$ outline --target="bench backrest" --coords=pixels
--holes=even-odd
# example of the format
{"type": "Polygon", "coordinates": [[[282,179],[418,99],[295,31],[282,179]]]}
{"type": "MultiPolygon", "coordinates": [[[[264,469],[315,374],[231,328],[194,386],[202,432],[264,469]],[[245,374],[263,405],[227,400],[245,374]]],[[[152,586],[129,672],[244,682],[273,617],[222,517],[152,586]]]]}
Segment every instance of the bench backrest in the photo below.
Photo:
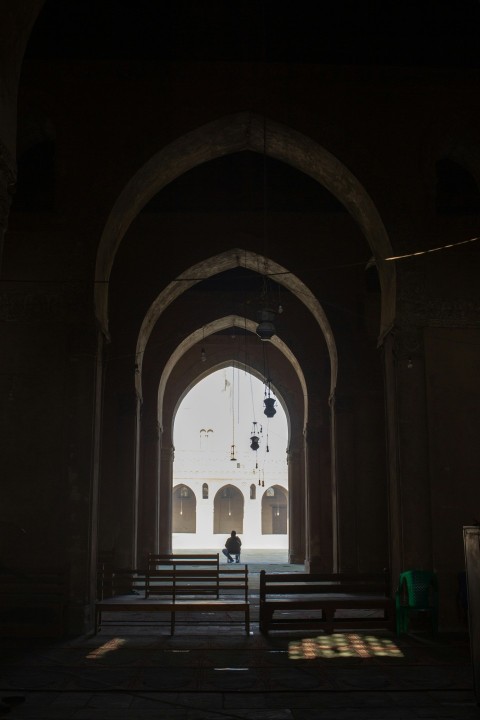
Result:
{"type": "Polygon", "coordinates": [[[236,594],[240,591],[242,592],[245,602],[248,602],[248,565],[245,565],[240,568],[221,567],[219,574],[219,589],[221,595],[236,594]]]}
{"type": "Polygon", "coordinates": [[[208,554],[192,553],[183,553],[161,554],[149,553],[147,557],[147,573],[154,572],[157,566],[163,566],[174,564],[179,567],[183,565],[195,567],[213,568],[218,571],[220,562],[219,559],[219,553],[208,554]]]}
{"type": "Polygon", "coordinates": [[[218,598],[220,590],[219,573],[220,569],[219,554],[195,554],[191,553],[169,554],[158,554],[150,553],[147,558],[147,568],[145,578],[145,597],[152,595],[169,595],[174,598],[178,595],[214,595],[218,598]]]}
{"type": "Polygon", "coordinates": [[[390,596],[390,587],[388,572],[375,573],[268,573],[263,569],[260,573],[260,599],[275,595],[308,594],[338,594],[379,595],[390,596]]]}

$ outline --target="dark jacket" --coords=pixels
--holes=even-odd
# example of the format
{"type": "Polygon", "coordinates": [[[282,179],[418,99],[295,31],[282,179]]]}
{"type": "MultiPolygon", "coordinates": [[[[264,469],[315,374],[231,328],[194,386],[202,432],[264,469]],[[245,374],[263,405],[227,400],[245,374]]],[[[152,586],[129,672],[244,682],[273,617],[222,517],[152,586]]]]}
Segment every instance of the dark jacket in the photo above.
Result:
{"type": "Polygon", "coordinates": [[[241,543],[242,545],[240,538],[237,536],[231,536],[226,540],[225,546],[229,553],[236,554],[240,553],[241,543]]]}

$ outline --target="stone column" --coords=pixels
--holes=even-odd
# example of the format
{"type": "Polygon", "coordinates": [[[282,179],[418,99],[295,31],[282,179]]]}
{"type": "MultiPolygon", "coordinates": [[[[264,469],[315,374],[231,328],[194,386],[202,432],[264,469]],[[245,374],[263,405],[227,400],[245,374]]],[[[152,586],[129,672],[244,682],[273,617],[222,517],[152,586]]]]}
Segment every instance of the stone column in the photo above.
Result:
{"type": "Polygon", "coordinates": [[[383,351],[385,382],[389,496],[391,564],[392,582],[395,586],[399,572],[408,568],[432,568],[431,507],[428,460],[428,438],[423,337],[420,329],[398,329],[385,338],[383,351]]]}
{"type": "MultiPolygon", "coordinates": [[[[97,375],[101,368],[101,358],[96,357],[99,351],[97,334],[92,322],[91,326],[77,326],[71,329],[67,338],[67,352],[63,390],[65,397],[65,413],[63,417],[66,457],[66,464],[64,481],[66,502],[62,508],[64,527],[63,547],[69,560],[71,596],[68,613],[68,625],[71,632],[84,632],[91,628],[93,620],[92,605],[94,595],[86,596],[85,589],[87,585],[92,593],[95,587],[96,561],[93,551],[97,544],[98,498],[98,458],[95,437],[99,430],[97,423],[99,419],[96,386],[99,379],[97,375]]],[[[57,517],[54,511],[52,517],[57,517]]]]}
{"type": "Polygon", "coordinates": [[[141,449],[140,485],[139,498],[139,528],[137,553],[138,564],[140,568],[148,552],[156,552],[158,545],[158,518],[159,496],[159,477],[160,473],[159,462],[159,443],[160,433],[156,417],[143,417],[140,424],[141,429],[139,442],[141,449]]]}
{"type": "Polygon", "coordinates": [[[294,446],[290,445],[288,452],[288,503],[289,507],[288,511],[289,521],[289,563],[301,564],[305,562],[305,469],[304,456],[299,445],[294,446]]]}
{"type": "Polygon", "coordinates": [[[116,563],[121,567],[135,567],[137,542],[136,535],[137,526],[138,498],[136,447],[137,435],[137,395],[134,389],[127,392],[123,391],[117,395],[117,407],[115,449],[116,453],[114,461],[115,476],[110,484],[111,499],[108,503],[108,512],[110,524],[114,527],[114,543],[116,563]]]}
{"type": "Polygon", "coordinates": [[[308,420],[305,439],[306,477],[306,554],[305,565],[308,572],[333,572],[332,510],[332,493],[330,451],[330,428],[316,416],[308,420]]]}
{"type": "Polygon", "coordinates": [[[400,572],[405,569],[402,536],[401,494],[399,464],[398,412],[396,374],[394,350],[394,338],[392,332],[385,337],[383,344],[383,354],[386,412],[387,473],[389,510],[389,519],[390,569],[393,587],[400,572]]]}
{"type": "Polygon", "coordinates": [[[160,453],[160,493],[158,511],[158,552],[163,553],[170,553],[172,550],[172,493],[173,471],[174,449],[172,442],[162,435],[160,453]]]}

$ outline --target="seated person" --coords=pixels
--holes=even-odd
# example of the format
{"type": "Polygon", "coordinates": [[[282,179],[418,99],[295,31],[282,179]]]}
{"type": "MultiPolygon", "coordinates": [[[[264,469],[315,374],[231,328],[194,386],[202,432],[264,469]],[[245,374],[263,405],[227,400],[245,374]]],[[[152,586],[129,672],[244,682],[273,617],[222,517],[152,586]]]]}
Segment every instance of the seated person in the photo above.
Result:
{"type": "Polygon", "coordinates": [[[231,530],[231,536],[227,538],[224,549],[222,549],[222,553],[227,557],[228,564],[234,562],[239,563],[240,561],[241,544],[242,544],[240,539],[237,535],[235,530],[231,530]]]}

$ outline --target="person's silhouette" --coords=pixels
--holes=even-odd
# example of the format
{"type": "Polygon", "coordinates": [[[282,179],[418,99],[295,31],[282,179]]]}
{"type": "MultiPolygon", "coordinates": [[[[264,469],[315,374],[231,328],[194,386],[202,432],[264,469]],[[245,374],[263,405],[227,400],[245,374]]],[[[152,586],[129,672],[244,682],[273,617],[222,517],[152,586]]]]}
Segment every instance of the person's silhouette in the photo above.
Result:
{"type": "Polygon", "coordinates": [[[241,547],[242,543],[240,539],[237,535],[235,530],[232,530],[230,537],[228,537],[225,543],[225,548],[222,549],[222,553],[227,557],[227,562],[230,563],[234,562],[239,563],[240,559],[241,547]]]}

